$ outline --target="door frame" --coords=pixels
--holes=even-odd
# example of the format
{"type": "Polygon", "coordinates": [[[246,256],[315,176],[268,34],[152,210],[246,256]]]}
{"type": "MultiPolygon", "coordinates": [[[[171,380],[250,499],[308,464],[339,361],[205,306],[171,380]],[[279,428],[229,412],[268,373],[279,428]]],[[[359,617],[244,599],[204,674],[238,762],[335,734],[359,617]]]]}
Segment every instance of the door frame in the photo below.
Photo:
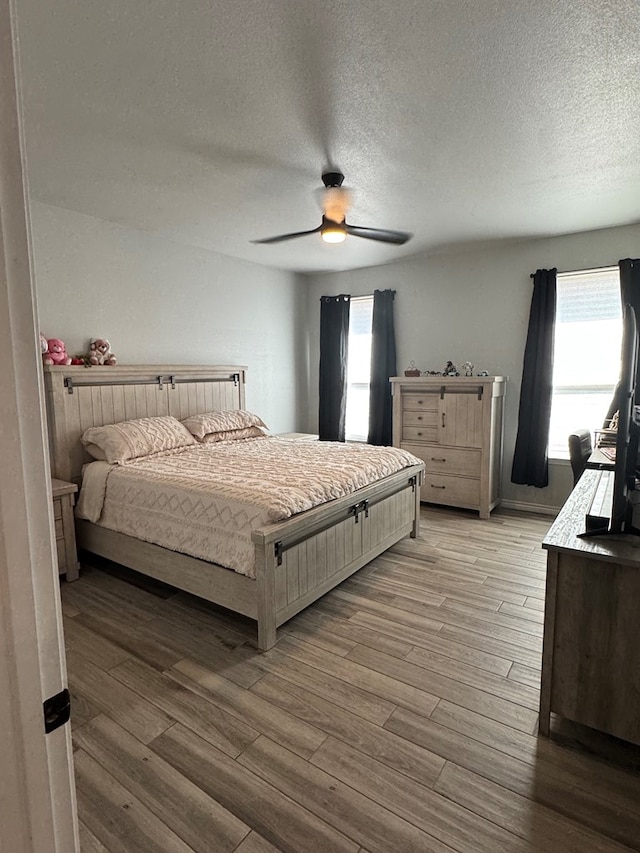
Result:
{"type": "Polygon", "coordinates": [[[54,530],[35,291],[32,274],[29,211],[23,138],[14,0],[0,0],[0,335],[4,342],[0,389],[0,623],[0,751],[3,765],[0,777],[0,848],[21,853],[68,853],[79,850],[70,727],[68,723],[45,735],[42,701],[67,687],[54,530]]]}

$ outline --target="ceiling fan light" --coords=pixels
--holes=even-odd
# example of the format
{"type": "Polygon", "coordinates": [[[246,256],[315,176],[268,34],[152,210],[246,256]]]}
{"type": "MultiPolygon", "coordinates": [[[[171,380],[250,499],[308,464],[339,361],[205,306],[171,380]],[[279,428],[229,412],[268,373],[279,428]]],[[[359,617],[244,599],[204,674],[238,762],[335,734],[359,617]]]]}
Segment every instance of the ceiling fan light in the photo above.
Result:
{"type": "Polygon", "coordinates": [[[334,244],[343,242],[346,238],[346,232],[343,227],[337,224],[326,224],[321,230],[321,236],[324,242],[329,243],[334,243],[334,244]]]}

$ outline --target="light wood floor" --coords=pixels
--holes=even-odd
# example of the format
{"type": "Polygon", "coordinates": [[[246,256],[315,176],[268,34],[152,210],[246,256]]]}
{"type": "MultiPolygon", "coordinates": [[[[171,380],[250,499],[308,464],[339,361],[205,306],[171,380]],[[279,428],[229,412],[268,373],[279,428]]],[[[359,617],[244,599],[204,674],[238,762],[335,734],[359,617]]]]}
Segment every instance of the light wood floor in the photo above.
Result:
{"type": "Polygon", "coordinates": [[[78,582],[62,585],[80,826],[83,853],[251,853],[344,851],[348,853],[496,853],[640,850],[640,749],[557,722],[552,740],[536,737],[545,568],[541,542],[550,521],[499,511],[487,522],[470,513],[424,508],[421,538],[406,539],[282,628],[275,649],[256,652],[254,623],[142,578],[138,587],[122,579],[134,576],[89,556],[78,582]]]}

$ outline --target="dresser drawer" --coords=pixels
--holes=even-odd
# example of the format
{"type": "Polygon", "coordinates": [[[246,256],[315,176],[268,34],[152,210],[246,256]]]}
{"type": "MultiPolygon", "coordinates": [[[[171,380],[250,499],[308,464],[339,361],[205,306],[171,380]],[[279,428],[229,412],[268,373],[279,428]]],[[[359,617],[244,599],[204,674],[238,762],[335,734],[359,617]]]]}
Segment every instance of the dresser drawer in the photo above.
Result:
{"type": "Polygon", "coordinates": [[[55,534],[56,540],[64,539],[65,534],[63,521],[61,517],[54,517],[55,534]]]}
{"type": "Polygon", "coordinates": [[[54,519],[58,520],[62,518],[62,499],[59,497],[53,497],[53,509],[54,519]]]}
{"type": "Polygon", "coordinates": [[[56,541],[57,554],[58,570],[59,574],[63,574],[67,571],[66,548],[66,544],[64,538],[58,538],[56,541]]]}
{"type": "Polygon", "coordinates": [[[425,473],[423,484],[421,488],[421,501],[471,508],[478,508],[480,504],[480,480],[431,472],[425,473]]]}
{"type": "Polygon", "coordinates": [[[403,419],[403,427],[420,427],[429,426],[437,429],[438,423],[438,412],[434,410],[429,410],[422,409],[418,410],[408,410],[404,412],[403,419]]]}
{"type": "Polygon", "coordinates": [[[65,574],[67,581],[72,581],[78,578],[79,572],[79,564],[77,558],[73,507],[75,494],[78,488],[75,484],[52,478],[52,500],[58,569],[59,574],[65,574]]]}
{"type": "Polygon", "coordinates": [[[411,393],[406,393],[402,395],[402,407],[404,412],[419,411],[427,411],[438,412],[438,405],[439,395],[434,393],[429,394],[411,393]]]}
{"type": "Polygon", "coordinates": [[[437,425],[421,425],[419,426],[403,426],[402,435],[403,447],[405,442],[421,442],[432,443],[437,441],[438,435],[437,425]]]}
{"type": "Polygon", "coordinates": [[[451,474],[479,478],[481,474],[481,451],[477,449],[470,449],[456,448],[434,445],[436,446],[416,448],[420,453],[420,457],[425,463],[426,472],[451,474]]]}

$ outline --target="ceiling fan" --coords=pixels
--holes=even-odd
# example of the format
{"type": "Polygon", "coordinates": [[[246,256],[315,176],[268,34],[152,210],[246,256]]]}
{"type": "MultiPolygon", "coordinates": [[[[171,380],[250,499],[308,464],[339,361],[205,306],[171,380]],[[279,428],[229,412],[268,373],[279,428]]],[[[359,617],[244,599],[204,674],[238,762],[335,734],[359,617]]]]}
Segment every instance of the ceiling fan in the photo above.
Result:
{"type": "Polygon", "coordinates": [[[329,243],[339,243],[344,241],[347,235],[355,236],[386,243],[401,245],[408,241],[412,235],[406,232],[352,225],[346,222],[346,214],[350,205],[350,193],[348,189],[343,187],[344,175],[338,171],[329,171],[322,174],[324,189],[320,191],[322,195],[322,222],[318,227],[310,230],[290,233],[272,237],[250,241],[257,244],[271,244],[311,234],[320,233],[323,240],[329,243]]]}

